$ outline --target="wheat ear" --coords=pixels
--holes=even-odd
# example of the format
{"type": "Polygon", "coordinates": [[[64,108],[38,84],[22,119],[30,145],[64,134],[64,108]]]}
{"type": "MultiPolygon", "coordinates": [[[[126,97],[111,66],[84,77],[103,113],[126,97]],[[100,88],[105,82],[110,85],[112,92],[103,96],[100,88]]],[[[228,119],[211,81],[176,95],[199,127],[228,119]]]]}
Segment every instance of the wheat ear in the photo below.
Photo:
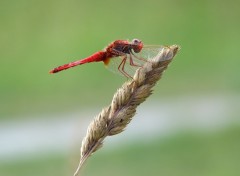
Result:
{"type": "Polygon", "coordinates": [[[122,132],[135,115],[137,106],[143,102],[152,92],[152,88],[161,77],[163,71],[167,69],[167,67],[179,49],[178,45],[173,45],[169,47],[162,47],[157,55],[153,58],[149,58],[150,62],[146,62],[143,67],[137,70],[132,80],[125,82],[120,89],[119,88],[113,97],[111,105],[103,109],[99,115],[91,122],[87,130],[87,133],[82,142],[81,153],[81,158],[77,169],[73,176],[77,175],[84,162],[97,150],[102,147],[104,139],[108,136],[115,135],[122,132]]]}

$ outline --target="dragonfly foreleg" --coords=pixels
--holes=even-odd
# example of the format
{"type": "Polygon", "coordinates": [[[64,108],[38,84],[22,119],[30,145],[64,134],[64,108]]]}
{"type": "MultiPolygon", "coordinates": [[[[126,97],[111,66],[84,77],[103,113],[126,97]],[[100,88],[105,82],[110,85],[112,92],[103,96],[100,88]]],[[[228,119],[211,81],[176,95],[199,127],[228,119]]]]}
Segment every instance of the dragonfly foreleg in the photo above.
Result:
{"type": "Polygon", "coordinates": [[[132,54],[128,55],[130,56],[129,61],[130,61],[130,65],[133,66],[138,67],[142,67],[142,66],[134,63],[133,61],[132,54]]]}
{"type": "Polygon", "coordinates": [[[129,78],[133,78],[124,70],[127,58],[128,57],[123,57],[122,61],[121,62],[118,67],[118,70],[125,76],[129,78]]]}

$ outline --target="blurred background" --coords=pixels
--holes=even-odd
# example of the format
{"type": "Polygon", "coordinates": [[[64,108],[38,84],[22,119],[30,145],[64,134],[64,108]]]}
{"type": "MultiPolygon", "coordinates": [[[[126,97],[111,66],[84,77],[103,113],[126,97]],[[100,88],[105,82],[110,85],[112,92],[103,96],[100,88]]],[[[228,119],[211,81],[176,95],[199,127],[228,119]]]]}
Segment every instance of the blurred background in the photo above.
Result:
{"type": "Polygon", "coordinates": [[[82,0],[31,0],[0,0],[0,176],[9,176],[72,175],[76,168],[79,158],[79,149],[88,125],[101,109],[109,104],[114,93],[127,79],[107,71],[102,63],[87,64],[53,75],[48,74],[49,70],[55,67],[87,56],[103,48],[116,39],[128,39],[139,38],[146,44],[170,45],[175,44],[181,45],[181,49],[156,87],[152,96],[138,108],[137,114],[131,123],[123,133],[106,139],[104,147],[93,155],[82,170],[82,175],[136,175],[140,176],[147,175],[193,176],[191,175],[217,176],[224,175],[235,176],[240,174],[239,164],[240,160],[240,123],[239,118],[240,108],[240,85],[239,68],[240,62],[238,54],[240,36],[239,9],[240,3],[236,1],[210,0],[205,1],[177,0],[164,1],[158,0],[139,1],[133,0],[112,1],[82,0]]]}

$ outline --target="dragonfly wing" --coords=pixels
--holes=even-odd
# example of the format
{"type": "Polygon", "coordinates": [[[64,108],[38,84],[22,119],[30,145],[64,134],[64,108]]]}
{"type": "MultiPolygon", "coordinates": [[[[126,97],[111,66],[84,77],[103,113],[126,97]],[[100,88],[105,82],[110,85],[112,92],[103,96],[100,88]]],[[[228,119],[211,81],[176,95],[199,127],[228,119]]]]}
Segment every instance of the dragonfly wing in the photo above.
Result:
{"type": "Polygon", "coordinates": [[[110,61],[106,67],[111,71],[118,74],[122,76],[125,76],[131,78],[133,77],[137,69],[142,67],[147,61],[148,63],[150,58],[151,59],[155,57],[162,51],[164,47],[162,46],[146,46],[138,53],[126,54],[122,56],[111,58],[110,61]]]}
{"type": "Polygon", "coordinates": [[[148,46],[144,46],[141,51],[142,52],[136,53],[133,54],[136,55],[136,56],[144,59],[148,61],[149,59],[153,59],[155,57],[163,50],[164,46],[158,45],[146,45],[148,46]]]}

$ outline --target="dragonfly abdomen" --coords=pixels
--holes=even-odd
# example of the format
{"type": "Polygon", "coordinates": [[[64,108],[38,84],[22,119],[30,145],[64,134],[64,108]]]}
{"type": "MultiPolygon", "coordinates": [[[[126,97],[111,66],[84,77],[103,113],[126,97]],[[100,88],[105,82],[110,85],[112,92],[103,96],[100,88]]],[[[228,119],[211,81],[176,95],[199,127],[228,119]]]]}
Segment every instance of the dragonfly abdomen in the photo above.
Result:
{"type": "Polygon", "coordinates": [[[50,71],[50,73],[55,73],[59,72],[63,70],[70,69],[68,68],[74,67],[78,65],[81,65],[86,63],[95,62],[104,61],[106,58],[106,52],[102,51],[100,51],[84,59],[68,63],[69,64],[65,64],[61,66],[57,67],[50,71]]]}
{"type": "Polygon", "coordinates": [[[102,51],[98,51],[100,52],[97,52],[90,56],[86,58],[79,61],[79,64],[90,63],[91,62],[95,62],[104,61],[106,58],[106,52],[102,51]]]}

